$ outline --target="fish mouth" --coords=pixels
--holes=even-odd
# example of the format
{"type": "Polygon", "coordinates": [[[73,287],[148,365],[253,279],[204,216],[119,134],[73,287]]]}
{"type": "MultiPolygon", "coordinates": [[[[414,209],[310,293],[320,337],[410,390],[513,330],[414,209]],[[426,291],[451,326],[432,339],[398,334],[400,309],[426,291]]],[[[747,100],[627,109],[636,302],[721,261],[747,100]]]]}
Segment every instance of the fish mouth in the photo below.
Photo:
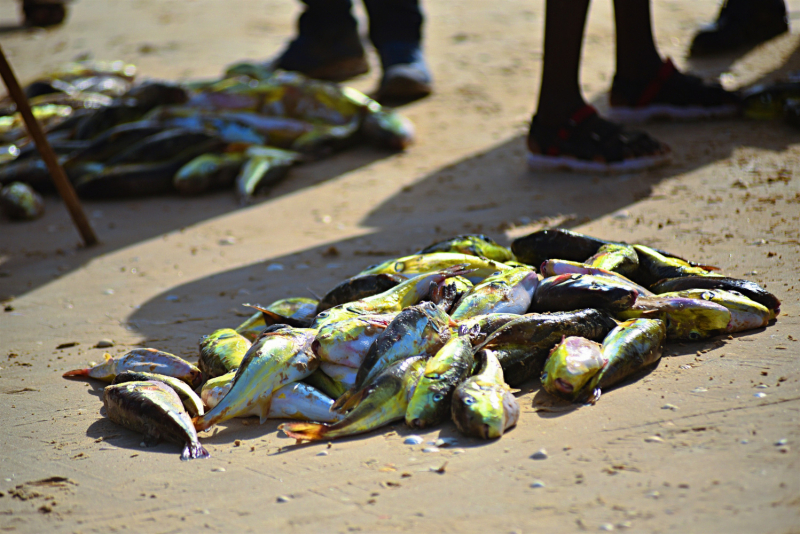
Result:
{"type": "Polygon", "coordinates": [[[555,387],[560,391],[567,394],[571,394],[574,390],[574,386],[561,378],[557,378],[555,381],[555,387]]]}
{"type": "Polygon", "coordinates": [[[485,423],[480,427],[480,434],[483,439],[490,439],[490,425],[485,423]]]}
{"type": "Polygon", "coordinates": [[[424,427],[424,422],[419,418],[415,418],[410,422],[410,426],[413,428],[420,428],[420,429],[424,427]]]}

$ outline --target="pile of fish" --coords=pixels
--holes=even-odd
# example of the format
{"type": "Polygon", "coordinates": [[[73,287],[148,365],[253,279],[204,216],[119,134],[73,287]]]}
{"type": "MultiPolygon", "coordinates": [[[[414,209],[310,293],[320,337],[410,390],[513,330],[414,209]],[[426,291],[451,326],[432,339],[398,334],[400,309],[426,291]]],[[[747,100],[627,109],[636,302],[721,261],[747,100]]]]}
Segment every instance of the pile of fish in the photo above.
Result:
{"type": "Polygon", "coordinates": [[[604,241],[562,229],[548,229],[514,240],[509,250],[483,235],[464,235],[434,244],[412,255],[376,264],[337,285],[319,300],[300,297],[279,300],[267,306],[249,305],[258,311],[238,327],[217,330],[200,338],[198,366],[156,349],[137,349],[89,368],[70,371],[63,376],[85,376],[112,382],[105,390],[106,414],[112,421],[150,436],[184,443],[183,459],[207,456],[195,433],[236,417],[282,418],[299,420],[278,426],[284,433],[299,440],[324,440],[366,432],[401,419],[414,428],[426,428],[451,419],[463,434],[479,438],[497,438],[518,422],[521,410],[510,388],[538,378],[547,393],[578,403],[595,404],[605,390],[660,359],[666,342],[698,340],[767,326],[780,312],[780,300],[754,282],[721,276],[714,267],[699,265],[647,246],[604,241]]]}
{"type": "MultiPolygon", "coordinates": [[[[34,112],[79,196],[86,198],[120,198],[176,192],[193,196],[217,189],[234,187],[243,204],[285,175],[292,165],[319,158],[362,141],[391,150],[404,150],[413,140],[413,128],[408,120],[352,88],[307,78],[294,72],[271,71],[258,64],[243,63],[231,66],[220,79],[179,84],[153,81],[134,83],[135,66],[119,62],[82,62],[69,65],[27,86],[25,91],[34,112]]],[[[0,100],[0,187],[16,186],[16,193],[2,193],[6,213],[13,218],[35,218],[40,211],[38,195],[55,192],[47,168],[30,138],[12,100],[0,100]]]]}

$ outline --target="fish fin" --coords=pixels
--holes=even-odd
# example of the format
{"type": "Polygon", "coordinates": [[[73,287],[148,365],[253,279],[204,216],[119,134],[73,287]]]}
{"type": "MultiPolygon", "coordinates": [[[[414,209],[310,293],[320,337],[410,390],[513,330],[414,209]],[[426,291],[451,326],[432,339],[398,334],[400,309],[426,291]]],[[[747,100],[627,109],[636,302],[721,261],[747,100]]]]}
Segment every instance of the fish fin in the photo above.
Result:
{"type": "Polygon", "coordinates": [[[330,408],[330,411],[340,411],[340,409],[346,402],[355,392],[353,388],[351,388],[344,392],[341,396],[336,399],[330,408]]]}
{"type": "Polygon", "coordinates": [[[327,425],[316,423],[298,422],[296,423],[285,423],[280,425],[278,429],[284,432],[289,437],[299,440],[311,441],[325,439],[325,434],[327,429],[327,425]]]}
{"type": "Polygon", "coordinates": [[[89,376],[91,368],[84,368],[82,369],[77,369],[65,372],[62,376],[63,377],[89,376]]]}
{"type": "Polygon", "coordinates": [[[589,396],[586,402],[588,404],[594,405],[598,401],[599,401],[601,395],[601,391],[600,388],[595,388],[589,396]]]}
{"type": "Polygon", "coordinates": [[[368,392],[370,388],[364,388],[359,391],[350,395],[337,411],[341,413],[345,413],[351,410],[360,404],[368,392]]]}
{"type": "Polygon", "coordinates": [[[103,356],[104,356],[104,361],[108,361],[112,359],[112,355],[106,352],[103,356]]]}
{"type": "Polygon", "coordinates": [[[191,444],[187,443],[182,451],[181,460],[186,461],[192,459],[203,459],[210,458],[210,455],[206,449],[199,443],[193,443],[191,444]]]}
{"type": "Polygon", "coordinates": [[[255,309],[261,312],[268,325],[275,324],[284,324],[295,328],[307,326],[305,322],[289,317],[284,316],[270,310],[269,310],[262,306],[257,304],[244,304],[244,305],[255,309]]]}
{"type": "Polygon", "coordinates": [[[269,414],[271,405],[271,401],[272,399],[270,395],[270,398],[260,403],[260,411],[259,418],[260,416],[259,424],[264,424],[268,419],[269,414]]]}

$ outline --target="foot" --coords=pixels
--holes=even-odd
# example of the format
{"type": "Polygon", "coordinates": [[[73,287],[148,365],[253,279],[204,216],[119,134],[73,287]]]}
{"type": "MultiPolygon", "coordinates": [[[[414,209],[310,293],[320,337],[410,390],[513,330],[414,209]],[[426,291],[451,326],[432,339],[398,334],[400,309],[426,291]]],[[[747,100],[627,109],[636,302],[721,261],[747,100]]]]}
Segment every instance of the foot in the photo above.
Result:
{"type": "Polygon", "coordinates": [[[542,125],[534,115],[527,141],[529,151],[528,162],[531,169],[541,171],[567,170],[591,173],[636,172],[664,164],[669,161],[671,152],[668,146],[654,139],[645,133],[636,131],[627,131],[621,126],[601,118],[592,106],[585,105],[576,112],[558,128],[542,125]]]}
{"type": "Polygon", "coordinates": [[[377,100],[383,103],[393,103],[413,101],[429,95],[432,91],[432,79],[424,59],[419,43],[394,42],[381,45],[378,50],[383,70],[383,75],[378,89],[375,95],[377,100]]]}
{"type": "Polygon", "coordinates": [[[694,56],[711,55],[729,52],[756,45],[788,31],[787,15],[784,0],[728,0],[720,10],[717,20],[703,28],[696,34],[690,47],[690,55],[694,56]]]}
{"type": "Polygon", "coordinates": [[[639,122],[654,119],[679,119],[683,120],[730,117],[738,114],[740,109],[740,99],[737,94],[725,90],[718,84],[706,84],[699,78],[679,72],[674,66],[668,58],[652,78],[643,80],[628,80],[615,75],[610,94],[610,118],[623,122],[639,122]]]}
{"type": "Polygon", "coordinates": [[[363,48],[357,33],[334,41],[316,41],[310,37],[299,36],[289,43],[285,51],[270,64],[272,68],[299,72],[316,79],[340,82],[368,72],[369,68],[363,48]]]}

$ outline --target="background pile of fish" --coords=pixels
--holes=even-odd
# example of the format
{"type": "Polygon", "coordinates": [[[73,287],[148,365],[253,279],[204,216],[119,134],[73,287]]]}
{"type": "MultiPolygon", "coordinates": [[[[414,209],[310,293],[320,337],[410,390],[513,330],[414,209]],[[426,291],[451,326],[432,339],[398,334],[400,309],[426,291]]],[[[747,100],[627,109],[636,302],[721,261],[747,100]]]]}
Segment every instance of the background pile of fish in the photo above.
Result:
{"type": "MultiPolygon", "coordinates": [[[[79,195],[85,198],[119,198],[176,192],[192,196],[216,189],[234,187],[242,203],[286,174],[291,165],[321,157],[361,141],[392,150],[402,150],[414,140],[411,122],[354,89],[307,78],[296,73],[269,70],[258,64],[243,63],[231,66],[220,79],[179,84],[152,81],[134,84],[135,66],[118,61],[109,63],[85,62],[70,64],[25,87],[32,109],[79,195]]],[[[55,191],[45,164],[29,137],[13,102],[7,98],[0,103],[0,204],[10,218],[31,219],[41,215],[41,195],[55,191]]]]}
{"type": "Polygon", "coordinates": [[[546,392],[577,403],[595,404],[603,391],[631,374],[658,361],[667,342],[699,339],[767,326],[780,312],[780,300],[753,282],[721,276],[713,267],[698,265],[649,247],[604,241],[565,230],[551,228],[514,240],[510,250],[481,235],[464,235],[431,245],[415,254],[377,264],[342,282],[320,299],[288,298],[265,306],[249,305],[259,311],[238,327],[221,329],[200,338],[198,367],[171,354],[153,349],[137,349],[89,368],[67,372],[64,376],[86,376],[114,383],[105,388],[106,415],[115,422],[157,439],[162,438],[185,444],[183,459],[208,456],[195,433],[235,417],[285,418],[300,420],[278,426],[284,433],[299,440],[321,440],[362,433],[402,419],[412,428],[426,428],[451,419],[462,433],[477,438],[497,438],[517,423],[521,410],[509,387],[539,378],[546,392]]]}

